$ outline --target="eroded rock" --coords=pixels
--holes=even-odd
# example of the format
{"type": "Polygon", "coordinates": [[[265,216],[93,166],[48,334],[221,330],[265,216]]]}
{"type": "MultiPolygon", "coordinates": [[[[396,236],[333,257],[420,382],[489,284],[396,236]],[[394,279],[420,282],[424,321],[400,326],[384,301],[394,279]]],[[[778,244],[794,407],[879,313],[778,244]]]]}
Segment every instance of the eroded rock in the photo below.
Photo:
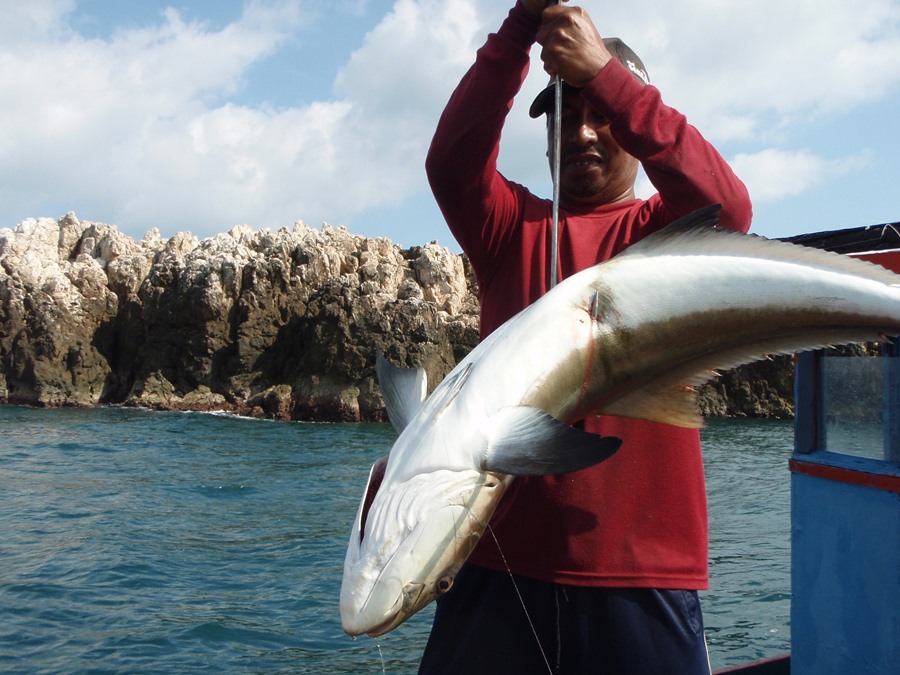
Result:
{"type": "Polygon", "coordinates": [[[325,224],[319,231],[299,222],[291,229],[255,231],[244,224],[203,241],[186,232],[163,240],[154,229],[137,242],[110,225],[81,221],[71,212],[59,220],[30,218],[13,229],[0,229],[0,401],[40,405],[128,404],[164,409],[225,410],[274,418],[343,421],[383,419],[382,403],[374,378],[374,355],[380,349],[399,361],[426,367],[433,387],[477,342],[478,303],[471,276],[467,274],[461,257],[434,243],[404,251],[386,239],[364,238],[325,224]]]}

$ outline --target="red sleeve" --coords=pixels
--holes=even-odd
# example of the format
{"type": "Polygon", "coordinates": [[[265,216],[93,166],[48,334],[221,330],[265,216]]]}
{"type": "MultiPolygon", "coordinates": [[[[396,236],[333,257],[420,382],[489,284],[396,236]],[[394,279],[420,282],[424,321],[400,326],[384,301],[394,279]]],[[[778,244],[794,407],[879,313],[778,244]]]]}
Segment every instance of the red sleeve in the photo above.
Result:
{"type": "Polygon", "coordinates": [[[719,221],[722,226],[742,231],[749,230],[752,213],[749,195],[744,185],[717,151],[680,113],[662,102],[659,91],[654,86],[641,84],[624,66],[615,60],[608,63],[581,93],[587,102],[610,120],[612,134],[620,146],[640,161],[648,177],[659,192],[663,213],[659,214],[661,221],[668,222],[711,203],[721,203],[724,207],[719,221]]]}
{"type": "Polygon", "coordinates": [[[436,200],[453,234],[472,261],[476,270],[489,268],[488,261],[496,258],[519,220],[522,207],[518,191],[496,170],[501,132],[507,116],[527,74],[529,65],[529,51],[540,25],[540,20],[530,15],[517,3],[496,34],[490,35],[485,45],[478,50],[476,60],[453,93],[440,120],[426,159],[426,172],[436,200]]]}

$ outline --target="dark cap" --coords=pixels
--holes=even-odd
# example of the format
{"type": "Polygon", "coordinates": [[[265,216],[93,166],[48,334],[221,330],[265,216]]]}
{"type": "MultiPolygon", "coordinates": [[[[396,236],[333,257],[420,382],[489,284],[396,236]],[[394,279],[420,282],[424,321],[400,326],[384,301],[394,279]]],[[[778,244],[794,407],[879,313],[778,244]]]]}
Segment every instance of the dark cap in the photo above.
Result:
{"type": "MultiPolygon", "coordinates": [[[[638,79],[645,84],[649,84],[649,77],[641,59],[620,38],[603,38],[604,44],[611,55],[615,58],[638,79]]],[[[537,95],[530,107],[529,114],[533,119],[551,111],[554,101],[554,87],[553,80],[551,77],[551,83],[537,95]]]]}

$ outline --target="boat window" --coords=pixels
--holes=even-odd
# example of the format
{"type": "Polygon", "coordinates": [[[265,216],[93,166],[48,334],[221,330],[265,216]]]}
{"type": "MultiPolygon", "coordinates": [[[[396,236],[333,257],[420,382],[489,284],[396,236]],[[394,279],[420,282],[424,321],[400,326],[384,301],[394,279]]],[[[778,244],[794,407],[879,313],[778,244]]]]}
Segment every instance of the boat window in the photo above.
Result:
{"type": "Polygon", "coordinates": [[[900,400],[898,393],[898,365],[900,361],[897,357],[865,356],[842,356],[826,355],[821,359],[822,395],[822,425],[824,449],[836,453],[882,460],[891,459],[890,441],[892,424],[891,403],[900,400]]]}

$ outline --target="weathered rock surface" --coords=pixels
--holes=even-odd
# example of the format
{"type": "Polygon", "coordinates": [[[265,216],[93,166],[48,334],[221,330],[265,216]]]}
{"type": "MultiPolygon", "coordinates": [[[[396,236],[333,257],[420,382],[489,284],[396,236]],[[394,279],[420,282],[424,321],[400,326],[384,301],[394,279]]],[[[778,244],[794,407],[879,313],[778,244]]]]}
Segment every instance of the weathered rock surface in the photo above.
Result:
{"type": "MultiPolygon", "coordinates": [[[[403,250],[386,239],[370,239],[325,225],[318,231],[298,222],[292,229],[255,231],[244,225],[202,241],[185,232],[164,241],[155,230],[136,242],[110,225],[80,221],[71,212],[58,221],[46,218],[25,220],[14,229],[0,229],[0,402],[49,406],[119,404],[171,409],[221,410],[280,419],[342,421],[384,419],[382,403],[374,377],[374,355],[379,349],[395,361],[424,366],[433,387],[478,342],[478,305],[473,276],[464,258],[434,244],[403,250]]],[[[789,416],[792,412],[792,366],[783,359],[734,370],[702,391],[701,404],[708,415],[789,416]]]]}
{"type": "Polygon", "coordinates": [[[51,219],[25,220],[13,230],[0,230],[0,401],[41,405],[125,404],[175,409],[220,409],[284,419],[347,420],[376,419],[383,415],[381,399],[374,382],[373,358],[378,349],[399,361],[423,365],[436,383],[477,343],[478,305],[461,258],[434,244],[403,251],[386,239],[369,239],[327,226],[315,231],[298,222],[292,230],[255,232],[245,225],[203,241],[183,232],[165,241],[154,231],[137,243],[111,226],[80,221],[71,213],[57,222],[51,219]]]}

